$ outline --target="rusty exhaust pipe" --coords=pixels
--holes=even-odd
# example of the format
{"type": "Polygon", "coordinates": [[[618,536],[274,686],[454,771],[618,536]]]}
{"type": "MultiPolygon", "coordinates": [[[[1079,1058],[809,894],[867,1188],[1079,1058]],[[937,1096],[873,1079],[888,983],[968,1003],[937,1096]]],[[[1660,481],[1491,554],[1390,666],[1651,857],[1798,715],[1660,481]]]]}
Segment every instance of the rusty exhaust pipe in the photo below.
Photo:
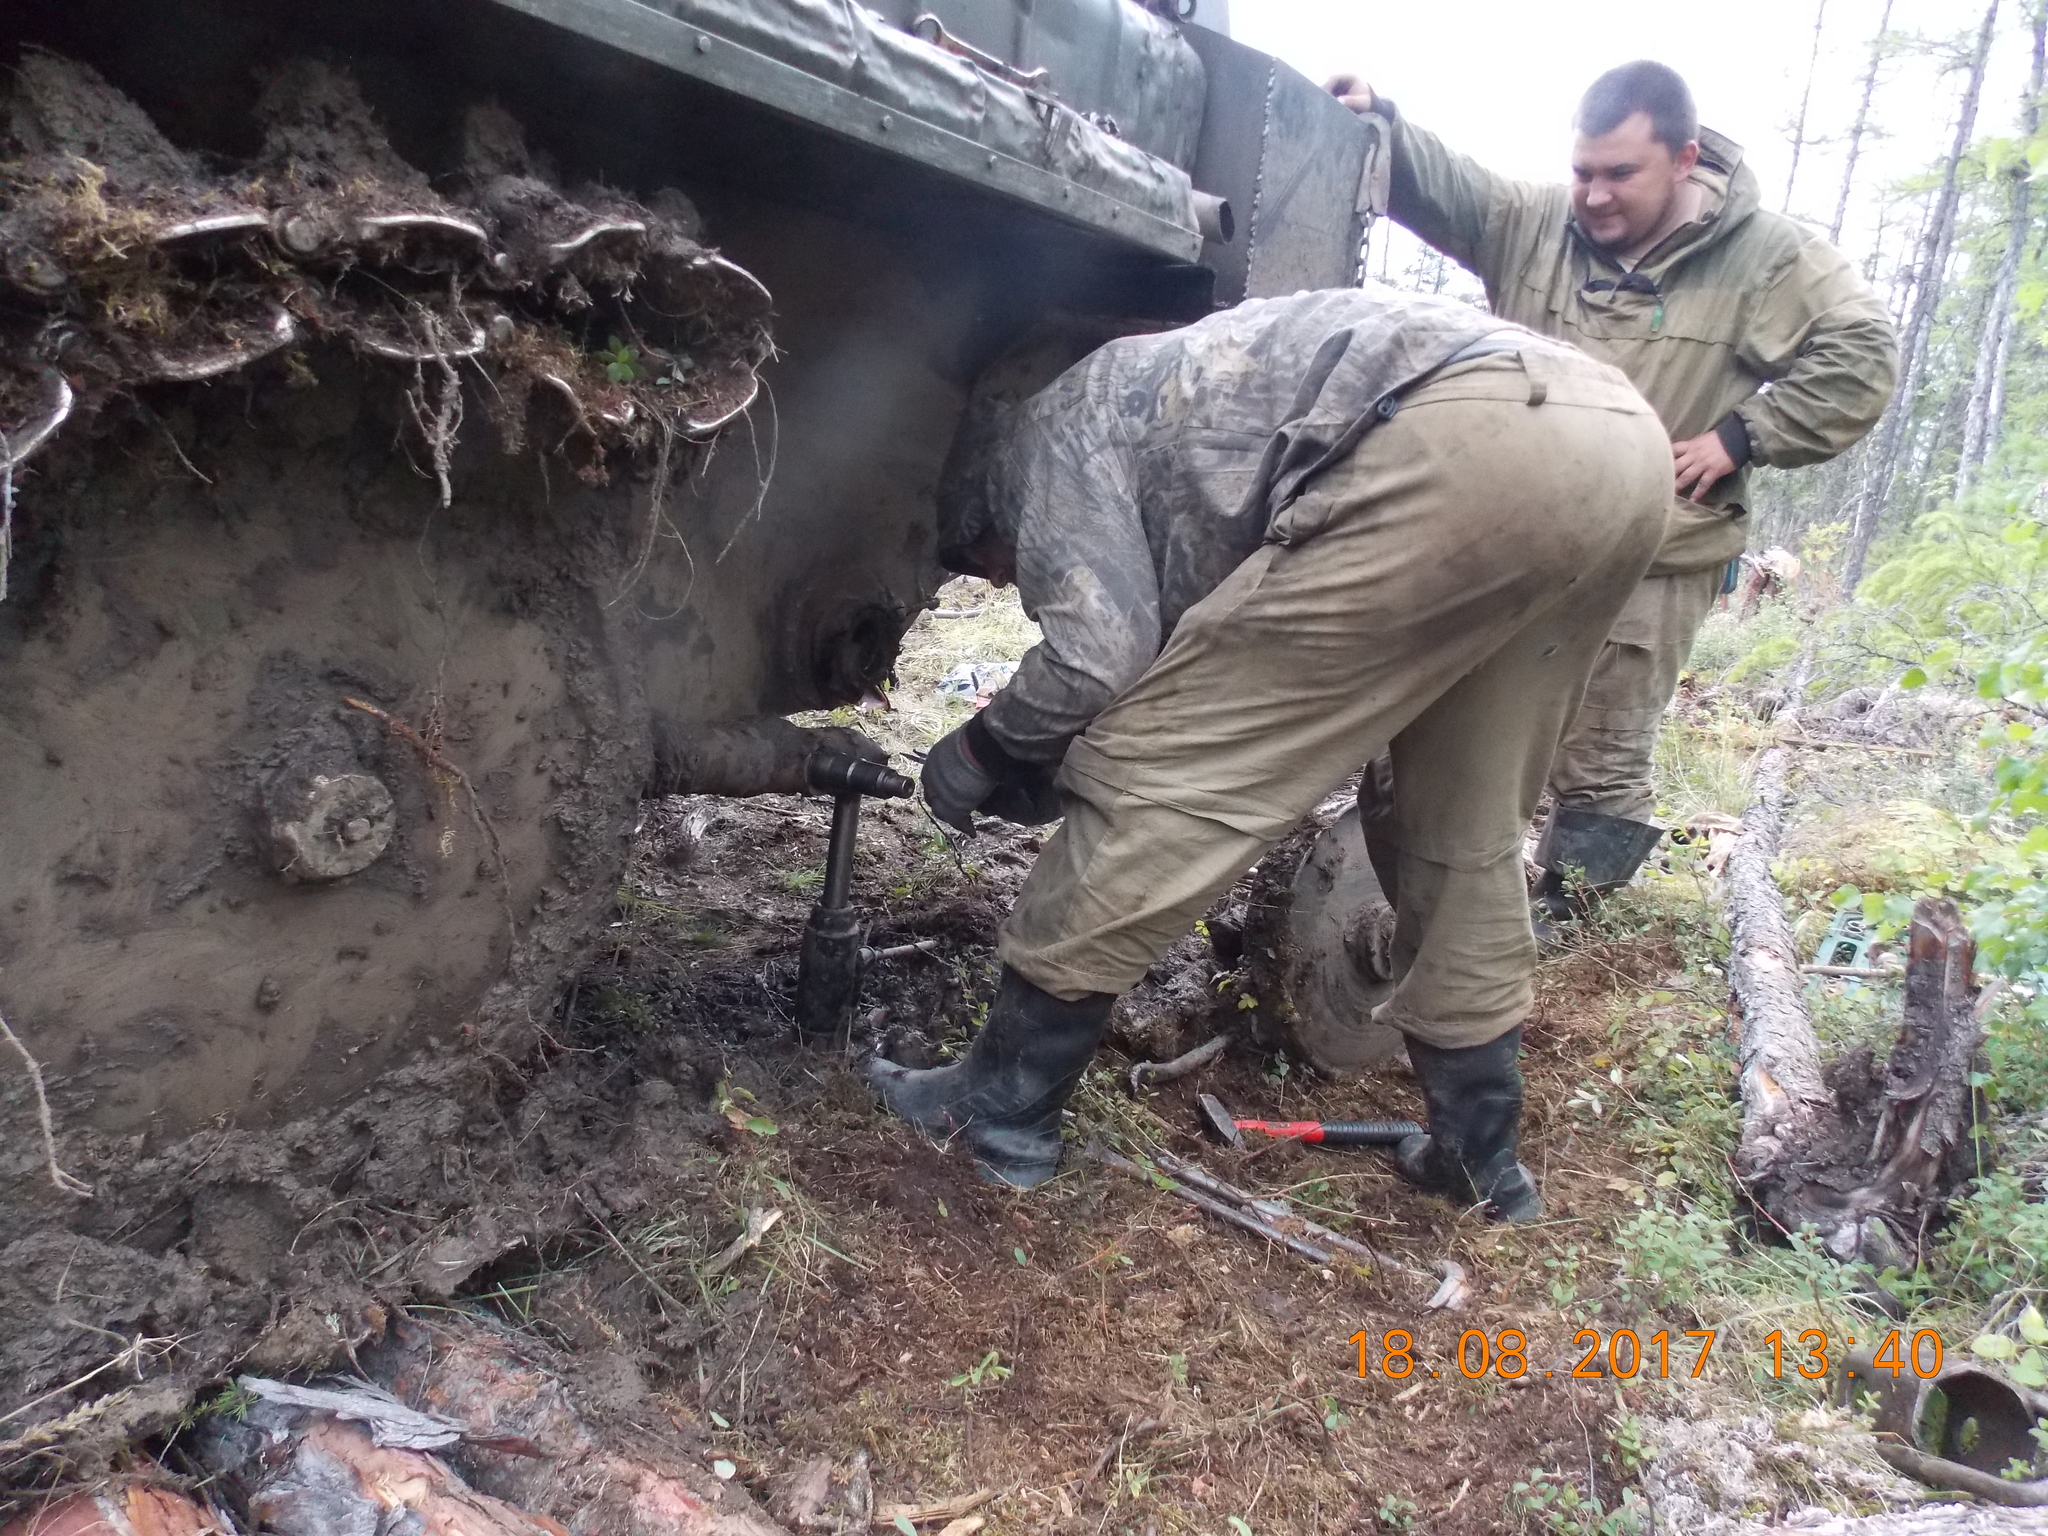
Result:
{"type": "Polygon", "coordinates": [[[1192,194],[1197,226],[1206,241],[1218,244],[1228,244],[1233,241],[1235,228],[1234,214],[1230,204],[1226,199],[1195,190],[1192,194]]]}

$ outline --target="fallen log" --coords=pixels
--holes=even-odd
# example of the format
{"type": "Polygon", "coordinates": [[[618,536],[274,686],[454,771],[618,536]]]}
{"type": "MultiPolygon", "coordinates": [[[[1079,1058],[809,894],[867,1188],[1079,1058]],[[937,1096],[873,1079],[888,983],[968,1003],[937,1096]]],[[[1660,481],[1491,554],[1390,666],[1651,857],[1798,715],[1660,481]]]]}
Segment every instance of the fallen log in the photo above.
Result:
{"type": "Polygon", "coordinates": [[[1972,977],[1975,948],[1957,908],[1947,901],[1923,901],[1915,908],[1906,955],[1904,1014],[1900,1035],[1881,1073],[1868,1050],[1853,1051],[1824,1068],[1804,998],[1802,969],[1782,895],[1770,868],[1782,834],[1790,752],[1781,744],[1759,757],[1743,833],[1730,856],[1723,887],[1731,932],[1730,981],[1740,1028],[1742,1126],[1734,1165],[1752,1204],[1770,1225],[1785,1233],[1812,1229],[1838,1260],[1863,1259],[1877,1268],[1911,1268],[1926,1221],[1971,1175],[1969,1131],[1977,1110],[1970,1078],[1980,1034],[1972,977]]]}
{"type": "Polygon", "coordinates": [[[51,1502],[0,1527],[0,1536],[234,1536],[234,1526],[218,1511],[193,1499],[181,1490],[136,1478],[124,1479],[97,1490],[75,1494],[51,1502]]]}
{"type": "Polygon", "coordinates": [[[1963,1464],[1931,1456],[1912,1447],[1880,1441],[1877,1454],[1895,1469],[1933,1487],[1963,1492],[1985,1502],[2012,1507],[2048,1507],[2048,1484],[2040,1481],[2013,1481],[1963,1464]]]}
{"type": "Polygon", "coordinates": [[[201,1438],[202,1459],[224,1476],[257,1528],[281,1536],[332,1536],[345,1532],[410,1532],[420,1536],[571,1536],[563,1525],[473,1489],[436,1455],[401,1445],[377,1443],[370,1428],[320,1409],[297,1409],[264,1401],[250,1410],[242,1422],[217,1414],[201,1438]]]}
{"type": "Polygon", "coordinates": [[[1754,773],[1752,801],[1742,820],[1744,828],[1728,858],[1724,885],[1731,932],[1730,980],[1740,1015],[1741,1096],[1745,1108],[1737,1155],[1737,1170],[1752,1183],[1785,1159],[1788,1148],[1806,1139],[1830,1106],[1818,1045],[1804,1001],[1797,946],[1771,866],[1781,840],[1789,754],[1781,745],[1762,753],[1754,773]]]}
{"type": "Polygon", "coordinates": [[[465,1426],[466,1442],[449,1450],[448,1459],[476,1489],[581,1536],[786,1536],[736,1484],[715,1482],[702,1462],[687,1463],[667,1440],[623,1429],[599,1437],[580,1412],[560,1377],[543,1363],[546,1348],[534,1339],[509,1337],[480,1324],[430,1324],[407,1318],[381,1344],[362,1352],[363,1364],[373,1377],[407,1403],[465,1426]],[[490,1446],[510,1440],[529,1450],[511,1456],[490,1446]]]}

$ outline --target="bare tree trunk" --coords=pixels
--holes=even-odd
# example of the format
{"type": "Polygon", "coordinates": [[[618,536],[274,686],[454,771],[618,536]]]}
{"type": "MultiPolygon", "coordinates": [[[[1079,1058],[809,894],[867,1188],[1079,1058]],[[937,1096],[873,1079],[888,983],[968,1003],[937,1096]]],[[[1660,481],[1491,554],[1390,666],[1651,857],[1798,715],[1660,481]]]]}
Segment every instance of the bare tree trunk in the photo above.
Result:
{"type": "Polygon", "coordinates": [[[1989,0],[1971,56],[1955,136],[1923,235],[1915,275],[1912,307],[1902,339],[1900,377],[1896,393],[1878,429],[1879,443],[1855,509],[1843,574],[1843,591],[1852,597],[1862,577],[1867,554],[1893,486],[1926,361],[1931,334],[1951,250],[1960,195],[1959,168],[1972,139],[2000,1],[1989,0]]]}
{"type": "Polygon", "coordinates": [[[2005,172],[2009,182],[2007,240],[1995,277],[1978,346],[1965,420],[1956,479],[1956,496],[1966,496],[1979,470],[1987,463],[1996,444],[2003,404],[2002,385],[2009,356],[2014,301],[2031,218],[2031,173],[2024,153],[2040,129],[2042,98],[2048,75],[2048,0],[2037,0],[2031,15],[2031,59],[2028,84],[2020,119],[2020,155],[2005,172]]]}
{"type": "Polygon", "coordinates": [[[1868,130],[1871,105],[1881,65],[1885,57],[1889,22],[1895,0],[1885,0],[1877,30],[1872,39],[1868,63],[1862,80],[1858,108],[1850,132],[1842,182],[1835,214],[1830,230],[1830,243],[1839,244],[1849,205],[1852,187],[1863,140],[1868,130]]]}
{"type": "Polygon", "coordinates": [[[2028,180],[2023,172],[2012,181],[2008,210],[2013,221],[1988,298],[1966,406],[1955,480],[1955,494],[1958,499],[1968,494],[1995,441],[1996,425],[1991,416],[1992,401],[2005,365],[2009,327],[2025,239],[2025,223],[2030,198],[2028,180]]]}
{"type": "Polygon", "coordinates": [[[1995,450],[2006,410],[2010,363],[2016,326],[2010,316],[2000,336],[1998,356],[1994,365],[1992,395],[1987,411],[1989,430],[1986,445],[1986,459],[1995,450]]]}
{"type": "Polygon", "coordinates": [[[1791,157],[1782,210],[1789,214],[1801,155],[1806,143],[1806,129],[1811,98],[1822,40],[1827,0],[1818,0],[1809,64],[1797,117],[1793,126],[1791,157]]]}

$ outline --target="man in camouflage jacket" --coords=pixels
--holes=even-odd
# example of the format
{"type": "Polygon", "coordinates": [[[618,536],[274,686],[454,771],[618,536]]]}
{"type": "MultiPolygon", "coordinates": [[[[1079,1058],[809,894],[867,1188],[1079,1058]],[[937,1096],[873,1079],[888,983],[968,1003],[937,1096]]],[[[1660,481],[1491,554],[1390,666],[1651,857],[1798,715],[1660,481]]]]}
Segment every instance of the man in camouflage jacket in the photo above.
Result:
{"type": "Polygon", "coordinates": [[[1516,1064],[1535,957],[1519,846],[1553,754],[1613,618],[1636,585],[1662,533],[1670,470],[1656,418],[1615,369],[1464,305],[1376,288],[1251,301],[1178,331],[1115,340],[1016,405],[984,397],[964,423],[940,490],[940,557],[952,568],[1015,584],[1044,637],[982,713],[934,746],[923,769],[922,794],[939,819],[969,831],[977,812],[1063,824],[1046,844],[998,938],[1005,973],[983,1029],[961,1062],[918,1073],[878,1059],[869,1076],[893,1111],[938,1138],[962,1137],[991,1175],[1028,1188],[1058,1164],[1060,1111],[1097,1045],[1112,1005],[1242,872],[1363,763],[1390,749],[1397,774],[1395,989],[1377,1019],[1404,1031],[1429,1109],[1429,1133],[1401,1151],[1416,1181],[1514,1220],[1533,1218],[1540,1202],[1516,1151],[1522,1089],[1516,1064]]]}
{"type": "Polygon", "coordinates": [[[1753,463],[1785,468],[1819,463],[1851,447],[1880,417],[1896,381],[1897,344],[1884,308],[1841,254],[1804,224],[1762,208],[1757,180],[1733,142],[1699,127],[1686,84],[1666,66],[1639,62],[1607,72],[1581,103],[1570,186],[1513,181],[1448,148],[1352,76],[1330,84],[1352,110],[1386,119],[1391,156],[1388,214],[1480,277],[1494,314],[1567,341],[1622,370],[1657,412],[1671,439],[1675,486],[1664,543],[1612,631],[1551,771],[1552,814],[1538,858],[1546,870],[1539,896],[1554,918],[1568,914],[1567,869],[1593,894],[1626,883],[1658,841],[1650,770],[1658,728],[1698,631],[1747,535],[1748,471],[1753,463]]]}

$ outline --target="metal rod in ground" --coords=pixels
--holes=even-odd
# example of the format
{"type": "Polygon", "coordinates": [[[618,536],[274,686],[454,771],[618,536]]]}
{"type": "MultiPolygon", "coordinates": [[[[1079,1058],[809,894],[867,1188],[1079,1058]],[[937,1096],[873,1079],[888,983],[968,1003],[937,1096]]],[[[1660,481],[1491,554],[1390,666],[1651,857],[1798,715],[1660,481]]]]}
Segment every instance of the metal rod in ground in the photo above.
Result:
{"type": "Polygon", "coordinates": [[[1227,1036],[1219,1035],[1167,1062],[1145,1062],[1132,1065],[1126,1080],[1128,1090],[1134,1097],[1147,1087],[1184,1076],[1215,1060],[1223,1054],[1228,1044],[1227,1036]]]}
{"type": "Polygon", "coordinates": [[[866,964],[915,956],[937,957],[938,939],[924,939],[903,944],[877,948],[864,948],[861,953],[862,963],[866,964]]]}
{"type": "Polygon", "coordinates": [[[1328,1265],[1333,1259],[1329,1252],[1222,1201],[1153,1171],[1100,1145],[1092,1145],[1087,1153],[1093,1160],[1131,1174],[1199,1208],[1218,1219],[1256,1234],[1318,1264],[1328,1265]]]}
{"type": "Polygon", "coordinates": [[[1282,1202],[1261,1200],[1167,1153],[1158,1151],[1151,1155],[1169,1172],[1175,1172],[1192,1184],[1204,1185],[1226,1199],[1248,1204],[1254,1211],[1277,1210],[1309,1236],[1367,1259],[1384,1270],[1424,1278],[1433,1275],[1440,1281],[1424,1306],[1425,1310],[1460,1308],[1470,1292],[1465,1267],[1449,1259],[1434,1261],[1424,1268],[1391,1257],[1298,1215],[1282,1202]]]}
{"type": "Polygon", "coordinates": [[[1395,1272],[1421,1272],[1354,1239],[1327,1228],[1296,1212],[1283,1201],[1256,1197],[1165,1151],[1156,1151],[1150,1154],[1162,1170],[1191,1186],[1242,1207],[1275,1224],[1289,1223],[1307,1238],[1366,1259],[1374,1265],[1395,1272]]]}

